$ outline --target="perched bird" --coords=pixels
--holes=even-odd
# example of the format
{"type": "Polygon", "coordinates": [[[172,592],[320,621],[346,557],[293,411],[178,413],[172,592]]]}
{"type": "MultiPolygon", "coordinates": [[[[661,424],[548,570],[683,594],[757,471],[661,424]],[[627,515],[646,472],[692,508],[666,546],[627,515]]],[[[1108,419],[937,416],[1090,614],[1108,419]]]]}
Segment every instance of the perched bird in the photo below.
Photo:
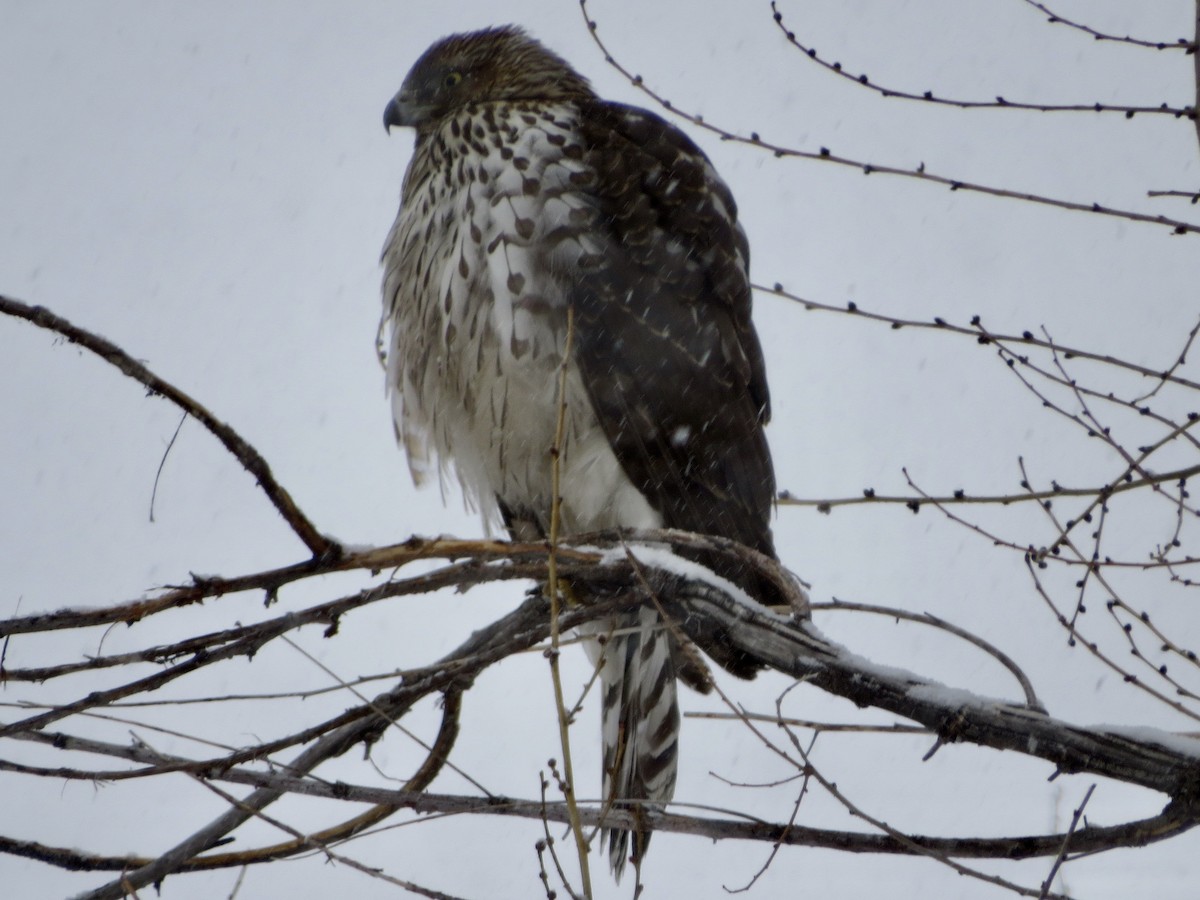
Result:
{"type": "MultiPolygon", "coordinates": [[[[400,210],[383,249],[383,336],[394,423],[416,483],[454,471],[467,497],[519,540],[539,540],[549,532],[552,506],[552,458],[560,406],[559,374],[571,329],[571,357],[565,361],[565,428],[560,453],[562,535],[617,528],[673,528],[728,538],[774,558],[770,521],[775,479],[763,428],[770,410],[762,351],[750,318],[749,249],[731,193],[700,149],[681,131],[650,111],[602,100],[569,64],[515,26],[449,36],[432,45],[416,62],[384,112],[384,125],[415,128],[415,150],[403,181],[400,210]]],[[[601,665],[604,793],[619,808],[662,810],[675,791],[679,725],[676,676],[703,690],[711,686],[704,665],[665,627],[654,605],[591,624],[593,658],[601,665]]],[[[618,879],[628,858],[640,864],[650,835],[647,829],[606,832],[611,865],[618,879]]],[[[692,636],[713,659],[735,674],[751,678],[757,667],[717,632],[692,636]]],[[[761,585],[747,569],[698,551],[692,556],[761,600],[761,585]]]]}

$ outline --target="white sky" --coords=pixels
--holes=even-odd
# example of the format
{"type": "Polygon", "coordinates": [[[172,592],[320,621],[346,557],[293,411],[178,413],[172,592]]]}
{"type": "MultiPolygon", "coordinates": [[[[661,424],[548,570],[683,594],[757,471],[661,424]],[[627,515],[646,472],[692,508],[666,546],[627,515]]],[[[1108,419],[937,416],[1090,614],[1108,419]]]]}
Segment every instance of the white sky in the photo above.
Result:
{"type": "MultiPolygon", "coordinates": [[[[394,439],[372,343],[378,316],[379,249],[393,217],[412,137],[382,132],[381,111],[417,54],[442,34],[508,21],[524,24],[619,101],[648,103],[602,60],[571,1],[473,2],[312,3],[0,2],[0,293],[49,308],[112,339],[243,433],[320,528],[352,543],[388,544],[414,534],[479,535],[481,525],[455,498],[413,489],[394,439]]],[[[1047,328],[1058,340],[1161,368],[1171,363],[1200,312],[1200,239],[1147,225],[1001,200],[729,146],[691,128],[735,192],[752,242],[754,276],[818,301],[965,324],[976,313],[995,331],[1047,328]]],[[[5,389],[0,404],[0,615],[127,599],[195,572],[231,575],[299,560],[304,551],[213,438],[188,421],[164,466],[152,524],[147,517],[155,472],[179,416],[104,364],[20,322],[0,320],[5,389]]],[[[1146,199],[1146,189],[1196,189],[1200,157],[1192,125],[1169,117],[947,110],[883,98],[829,75],[785,44],[763,3],[591,1],[611,51],[674,102],[728,128],[810,151],[825,146],[846,156],[1091,203],[1196,218],[1187,201],[1146,199]]],[[[770,435],[780,486],[806,498],[905,492],[902,466],[929,491],[1016,492],[1022,455],[1039,483],[1092,484],[1121,471],[1115,457],[1042,410],[989,350],[960,338],[875,326],[760,296],[755,307],[775,403],[770,435]]],[[[814,586],[814,600],[837,597],[938,613],[1000,645],[1028,671],[1053,714],[1071,720],[1197,731],[1065,644],[1019,559],[927,510],[852,506],[822,517],[810,509],[781,508],[775,529],[783,561],[814,586]]],[[[1192,103],[1191,57],[1096,42],[1044,19],[1022,0],[783,0],[781,8],[808,44],[885,84],[967,98],[1180,106],[1192,103]]],[[[825,736],[813,760],[868,810],[903,829],[936,834],[1016,834],[1064,827],[1093,777],[1046,779],[1048,764],[955,746],[920,764],[930,739],[825,736]]],[[[164,788],[32,781],[0,773],[0,833],[104,852],[161,850],[219,811],[220,801],[183,779],[164,788]]],[[[425,886],[471,897],[536,897],[536,823],[467,818],[389,830],[344,850],[425,886]]],[[[468,695],[456,762],[497,792],[535,797],[538,768],[558,753],[545,663],[538,657],[504,664],[468,695]]],[[[429,662],[517,603],[518,586],[406,599],[347,618],[336,642],[302,631],[304,646],[346,677],[429,662]]],[[[999,892],[930,863],[785,850],[755,888],[756,896],[999,897],[999,892]]],[[[687,722],[678,799],[744,808],[786,821],[793,793],[724,788],[710,775],[766,783],[786,772],[737,726],[687,722]]],[[[996,663],[926,630],[828,614],[818,624],[857,653],[989,695],[1017,696],[996,663]]],[[[1113,853],[1067,866],[1065,887],[1081,898],[1195,896],[1197,837],[1142,851],[1113,853]]],[[[718,896],[752,877],[770,848],[657,835],[647,866],[648,896],[718,896]]],[[[245,704],[155,712],[155,721],[248,743],[352,702],[339,698],[267,708],[245,704]]],[[[1190,34],[1194,5],[1185,1],[1062,0],[1053,8],[1107,31],[1166,40],[1190,34]]],[[[399,889],[311,859],[249,871],[240,896],[391,896],[399,889]]],[[[179,697],[318,686],[327,679],[296,652],[282,646],[178,689],[179,697]]],[[[105,653],[262,616],[260,597],[238,597],[103,637],[105,653]]],[[[15,896],[64,896],[104,881],[0,855],[0,883],[15,896]]],[[[12,640],[6,666],[36,665],[98,652],[101,634],[12,640]]],[[[1087,810],[1093,823],[1155,813],[1160,798],[1102,781],[1087,810]]],[[[1200,624],[1159,581],[1128,582],[1185,643],[1200,624]]],[[[582,797],[598,792],[598,713],[590,707],[574,733],[582,797]]],[[[795,716],[880,721],[805,687],[788,696],[795,716]]],[[[228,896],[235,873],[169,878],[166,898],[228,896]]],[[[1132,512],[1114,538],[1138,554],[1166,536],[1168,523],[1132,512]]],[[[996,509],[978,515],[1023,542],[1047,540],[1045,520],[996,509]]],[[[78,682],[41,688],[9,683],[0,701],[63,699],[93,688],[78,682]]],[[[375,752],[387,774],[404,778],[418,753],[395,736],[375,752]]],[[[801,805],[802,824],[862,828],[816,795],[801,805]]],[[[784,680],[735,686],[741,702],[767,713],[784,680]]],[[[331,822],[329,809],[296,802],[279,813],[301,829],[331,822]]],[[[320,773],[364,782],[376,778],[354,753],[320,773]]],[[[1049,863],[984,867],[1027,884],[1040,884],[1049,863]]],[[[295,605],[359,584],[347,578],[283,595],[295,605]]],[[[595,856],[597,896],[628,896],[613,888],[595,856]]],[[[124,741],[128,726],[71,726],[124,741]]],[[[257,825],[237,847],[278,838],[257,825]]],[[[5,745],[0,757],[34,761],[33,751],[5,745]]],[[[447,772],[434,789],[470,790],[447,772]]],[[[585,678],[583,653],[572,654],[570,675],[585,678]]],[[[712,701],[686,696],[687,709],[716,709],[712,701]]],[[[435,710],[413,719],[429,733],[435,710]]]]}

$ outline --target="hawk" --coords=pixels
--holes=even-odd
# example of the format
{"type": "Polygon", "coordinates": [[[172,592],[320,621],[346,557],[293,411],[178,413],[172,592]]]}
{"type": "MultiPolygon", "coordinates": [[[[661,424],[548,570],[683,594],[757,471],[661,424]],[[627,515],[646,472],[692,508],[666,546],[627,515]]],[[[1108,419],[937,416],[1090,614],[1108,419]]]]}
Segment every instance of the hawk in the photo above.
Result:
{"type": "MultiPolygon", "coordinates": [[[[769,519],[776,488],[764,427],[770,415],[762,349],[751,321],[749,250],[732,194],[701,150],[681,131],[650,111],[603,100],[569,64],[515,26],[449,36],[433,44],[416,62],[384,112],[384,124],[416,129],[415,150],[403,180],[400,210],[384,246],[382,338],[395,427],[416,483],[454,471],[468,499],[518,540],[539,540],[549,532],[553,492],[551,455],[560,408],[559,375],[570,332],[570,357],[565,361],[564,434],[559,456],[562,535],[617,528],[672,528],[727,538],[774,558],[769,519]]],[[[666,627],[650,604],[590,626],[590,653],[601,667],[604,796],[618,807],[660,809],[673,797],[679,731],[676,677],[702,690],[711,686],[704,666],[666,627]]],[[[618,879],[628,858],[639,864],[650,838],[645,830],[606,830],[611,865],[618,879]]],[[[709,655],[737,676],[752,677],[757,667],[718,634],[692,635],[709,655]]],[[[750,572],[695,551],[692,556],[762,600],[763,589],[750,572]]]]}

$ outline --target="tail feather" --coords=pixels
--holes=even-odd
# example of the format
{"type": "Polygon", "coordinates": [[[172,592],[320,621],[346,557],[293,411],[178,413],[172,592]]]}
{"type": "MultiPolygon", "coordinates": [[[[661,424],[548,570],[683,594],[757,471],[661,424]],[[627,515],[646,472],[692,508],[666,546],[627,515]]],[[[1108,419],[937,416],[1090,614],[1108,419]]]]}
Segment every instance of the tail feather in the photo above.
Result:
{"type": "MultiPolygon", "coordinates": [[[[647,606],[592,626],[593,633],[611,633],[602,654],[591,651],[599,658],[602,693],[603,785],[604,797],[615,809],[662,810],[673,796],[677,772],[677,756],[680,721],[671,640],[654,608],[647,606]]],[[[639,864],[651,839],[648,829],[627,830],[611,828],[603,830],[602,841],[607,844],[612,871],[619,880],[629,859],[639,864]]]]}

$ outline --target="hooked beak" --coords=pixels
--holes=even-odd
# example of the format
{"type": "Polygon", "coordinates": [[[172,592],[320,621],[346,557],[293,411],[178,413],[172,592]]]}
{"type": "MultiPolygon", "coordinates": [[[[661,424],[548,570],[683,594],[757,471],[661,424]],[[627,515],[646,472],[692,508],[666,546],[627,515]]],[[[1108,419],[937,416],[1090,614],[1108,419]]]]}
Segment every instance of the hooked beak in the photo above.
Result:
{"type": "Polygon", "coordinates": [[[384,109],[383,122],[386,131],[390,133],[391,127],[415,127],[418,121],[421,110],[414,101],[412,95],[403,90],[390,100],[384,109]]]}

